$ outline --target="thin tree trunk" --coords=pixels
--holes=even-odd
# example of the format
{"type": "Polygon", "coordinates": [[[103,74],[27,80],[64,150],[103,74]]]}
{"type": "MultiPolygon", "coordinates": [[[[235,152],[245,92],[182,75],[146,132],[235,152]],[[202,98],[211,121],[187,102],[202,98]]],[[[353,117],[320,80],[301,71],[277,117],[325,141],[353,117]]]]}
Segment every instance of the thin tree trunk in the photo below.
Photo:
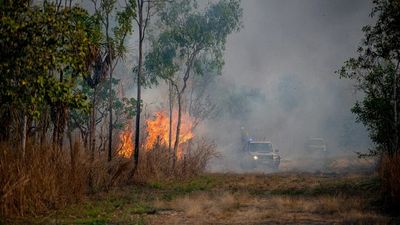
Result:
{"type": "MultiPolygon", "coordinates": [[[[96,85],[93,89],[93,93],[92,104],[90,119],[89,138],[90,163],[92,164],[94,161],[95,152],[96,140],[96,102],[97,88],[96,85]]],[[[89,186],[90,190],[93,190],[93,169],[91,164],[89,171],[89,186]]]]}
{"type": "Polygon", "coordinates": [[[398,71],[400,61],[398,61],[398,62],[395,69],[394,76],[393,96],[394,106],[393,105],[394,111],[394,124],[395,140],[394,147],[392,151],[391,150],[390,155],[394,152],[398,151],[399,146],[399,142],[398,119],[398,101],[397,103],[398,98],[397,87],[398,78],[397,69],[398,71]]]}
{"type": "Polygon", "coordinates": [[[112,76],[113,70],[112,66],[113,60],[113,54],[111,44],[111,40],[109,34],[109,14],[107,14],[106,21],[106,36],[108,45],[108,49],[109,59],[107,63],[108,63],[109,77],[110,82],[109,87],[109,128],[108,139],[109,137],[108,146],[108,161],[110,162],[112,159],[112,138],[113,128],[112,115],[113,117],[112,110],[112,104],[113,100],[112,91],[112,76]]]}
{"type": "Polygon", "coordinates": [[[179,145],[180,137],[179,138],[181,126],[182,106],[182,96],[187,87],[187,82],[190,76],[190,71],[192,67],[193,63],[194,60],[199,50],[195,49],[189,59],[187,63],[187,67],[183,78],[183,85],[180,91],[178,88],[176,84],[175,86],[176,92],[177,93],[178,111],[177,125],[175,141],[174,146],[174,155],[173,168],[175,168],[176,158],[179,145]]]}
{"type": "Polygon", "coordinates": [[[45,110],[42,114],[41,125],[40,143],[41,148],[46,142],[47,141],[46,138],[48,127],[49,126],[48,123],[48,110],[47,106],[45,110]]]}
{"type": "Polygon", "coordinates": [[[143,7],[144,1],[142,0],[137,0],[137,4],[139,17],[138,16],[139,42],[139,49],[137,79],[137,95],[136,110],[135,131],[134,156],[135,172],[138,165],[139,159],[139,154],[140,148],[139,150],[140,132],[140,125],[141,103],[141,84],[143,53],[143,40],[144,42],[143,35],[143,7]]]}
{"type": "Polygon", "coordinates": [[[182,113],[181,100],[182,95],[181,93],[177,93],[178,111],[177,125],[176,130],[176,134],[174,146],[174,150],[173,155],[174,153],[173,162],[173,168],[175,168],[177,159],[177,150],[178,152],[180,137],[179,139],[180,134],[181,124],[181,117],[182,113]]]}
{"type": "Polygon", "coordinates": [[[168,154],[172,153],[171,152],[172,144],[172,134],[173,110],[173,90],[171,82],[169,82],[169,131],[168,148],[168,154]]]}
{"type": "Polygon", "coordinates": [[[96,144],[96,103],[97,105],[96,99],[97,91],[97,87],[94,87],[94,91],[92,101],[92,106],[90,120],[90,126],[89,137],[90,159],[92,163],[94,161],[94,157],[96,144]]]}
{"type": "Polygon", "coordinates": [[[398,146],[398,126],[397,105],[397,73],[395,73],[394,76],[395,76],[394,79],[393,92],[394,90],[393,96],[394,104],[393,109],[394,107],[394,123],[395,137],[394,150],[393,148],[394,152],[398,146]]]}
{"type": "Polygon", "coordinates": [[[109,128],[109,132],[108,150],[108,161],[111,161],[112,159],[112,142],[113,126],[112,115],[113,117],[112,108],[112,104],[113,100],[112,91],[112,62],[111,64],[112,60],[110,55],[110,61],[109,76],[110,80],[109,91],[109,128]]]}
{"type": "Polygon", "coordinates": [[[23,121],[23,126],[21,138],[22,157],[25,158],[26,151],[26,147],[27,131],[27,116],[24,112],[23,121]]]}

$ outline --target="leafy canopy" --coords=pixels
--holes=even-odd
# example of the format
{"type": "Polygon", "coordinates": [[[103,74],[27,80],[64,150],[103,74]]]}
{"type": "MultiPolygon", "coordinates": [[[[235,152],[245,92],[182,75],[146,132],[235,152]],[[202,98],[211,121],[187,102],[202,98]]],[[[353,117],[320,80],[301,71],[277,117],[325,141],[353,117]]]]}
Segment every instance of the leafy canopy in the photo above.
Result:
{"type": "Polygon", "coordinates": [[[85,96],[79,91],[74,88],[76,84],[76,78],[86,76],[88,72],[88,59],[91,53],[92,46],[97,44],[99,37],[98,29],[92,24],[92,19],[84,9],[77,7],[59,9],[53,4],[46,3],[41,7],[37,6],[18,9],[6,5],[2,9],[2,16],[0,20],[0,44],[1,52],[0,73],[2,78],[0,82],[0,89],[1,107],[6,105],[20,109],[29,114],[36,117],[40,114],[39,107],[44,104],[54,104],[58,102],[77,108],[88,108],[85,96]]]}
{"type": "Polygon", "coordinates": [[[341,77],[357,80],[357,88],[365,93],[364,98],[356,103],[351,111],[356,114],[359,121],[366,125],[369,131],[371,139],[375,143],[377,148],[370,151],[371,155],[375,155],[379,153],[386,152],[390,154],[399,150],[400,126],[398,113],[400,108],[399,92],[399,88],[400,38],[400,1],[394,0],[374,0],[375,7],[372,9],[371,17],[376,17],[376,23],[372,26],[368,25],[363,27],[365,37],[358,49],[358,56],[354,58],[350,58],[338,72],[341,77]]]}
{"type": "Polygon", "coordinates": [[[190,70],[196,74],[201,75],[206,72],[211,71],[220,74],[224,63],[223,58],[227,36],[231,33],[240,29],[241,25],[242,10],[240,7],[240,1],[236,0],[222,0],[212,4],[203,11],[197,9],[196,2],[192,1],[188,2],[175,1],[168,5],[165,10],[160,14],[160,23],[164,29],[153,43],[153,49],[146,57],[145,67],[147,71],[152,77],[152,81],[156,82],[157,78],[170,79],[179,71],[190,70]]]}

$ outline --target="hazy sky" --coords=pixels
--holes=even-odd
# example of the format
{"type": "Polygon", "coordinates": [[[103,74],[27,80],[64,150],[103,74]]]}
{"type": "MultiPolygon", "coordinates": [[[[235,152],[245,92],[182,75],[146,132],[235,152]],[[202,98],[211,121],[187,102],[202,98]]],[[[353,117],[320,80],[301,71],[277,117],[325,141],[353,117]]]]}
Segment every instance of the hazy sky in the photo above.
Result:
{"type": "MultiPolygon", "coordinates": [[[[300,146],[308,136],[317,136],[325,138],[333,152],[343,138],[345,126],[354,128],[351,139],[368,141],[367,134],[362,126],[354,123],[355,116],[349,110],[360,95],[354,93],[354,85],[351,81],[338,78],[334,71],[339,69],[346,59],[355,55],[355,51],[363,36],[362,27],[372,22],[369,16],[373,4],[366,0],[253,0],[243,0],[243,29],[238,33],[230,35],[226,46],[225,63],[222,79],[226,82],[231,82],[239,87],[260,89],[265,95],[267,100],[265,104],[255,103],[252,108],[252,118],[248,127],[258,127],[255,135],[264,134],[266,138],[271,140],[286,152],[297,152],[296,146],[300,146]],[[288,110],[282,108],[282,95],[293,99],[296,103],[294,109],[288,110]]],[[[366,150],[366,146],[360,146],[361,150],[366,150]]],[[[226,129],[236,129],[237,125],[226,129]]]]}
{"type": "Polygon", "coordinates": [[[227,44],[226,63],[224,75],[237,82],[261,88],[266,88],[268,82],[272,82],[276,77],[285,74],[321,80],[321,82],[332,80],[333,72],[338,69],[345,59],[353,54],[362,37],[361,27],[370,21],[369,15],[372,5],[368,0],[255,0],[242,0],[244,28],[238,33],[231,35],[227,44]]]}

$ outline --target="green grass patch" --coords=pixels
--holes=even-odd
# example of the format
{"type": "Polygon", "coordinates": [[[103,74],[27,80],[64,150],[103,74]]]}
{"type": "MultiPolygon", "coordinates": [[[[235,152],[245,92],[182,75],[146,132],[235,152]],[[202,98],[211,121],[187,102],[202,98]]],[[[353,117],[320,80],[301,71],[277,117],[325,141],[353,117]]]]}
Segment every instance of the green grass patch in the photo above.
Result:
{"type": "Polygon", "coordinates": [[[149,188],[158,191],[161,195],[162,199],[167,200],[171,200],[179,196],[198,191],[206,191],[206,192],[210,191],[217,186],[218,182],[215,176],[206,175],[202,175],[197,177],[185,180],[175,180],[155,181],[147,183],[144,188],[149,188]]]}

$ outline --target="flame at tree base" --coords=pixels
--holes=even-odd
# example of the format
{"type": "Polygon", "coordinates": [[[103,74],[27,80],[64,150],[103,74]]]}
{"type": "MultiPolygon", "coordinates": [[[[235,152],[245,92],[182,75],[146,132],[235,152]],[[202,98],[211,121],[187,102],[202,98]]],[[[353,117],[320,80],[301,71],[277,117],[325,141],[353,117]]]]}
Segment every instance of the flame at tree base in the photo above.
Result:
{"type": "MultiPolygon", "coordinates": [[[[168,113],[164,111],[160,111],[156,113],[154,118],[146,121],[147,139],[146,137],[145,147],[146,151],[150,151],[154,149],[157,144],[164,147],[169,147],[169,138],[170,122],[168,113]]],[[[191,140],[194,136],[192,131],[193,125],[192,119],[190,117],[187,113],[182,113],[181,122],[181,127],[179,137],[179,141],[177,153],[177,159],[181,160],[183,156],[183,150],[181,145],[191,140]]],[[[178,116],[178,112],[175,110],[172,115],[172,122],[171,147],[173,147],[175,141],[176,135],[177,120],[178,116]]]]}
{"type": "MultiPolygon", "coordinates": [[[[155,113],[155,117],[151,119],[145,120],[146,126],[146,130],[147,136],[143,145],[146,152],[149,152],[153,150],[158,146],[164,147],[164,148],[169,146],[169,138],[170,122],[168,113],[164,111],[160,111],[155,113]]],[[[182,144],[186,143],[194,137],[192,130],[193,128],[193,123],[191,117],[186,113],[182,113],[181,122],[181,127],[180,131],[178,148],[176,157],[180,161],[183,157],[183,151],[182,144]]],[[[123,132],[121,132],[119,136],[120,140],[120,145],[118,155],[123,157],[130,158],[133,152],[133,148],[132,135],[133,135],[132,122],[130,119],[128,123],[123,132]]],[[[171,144],[172,149],[176,138],[177,117],[178,113],[175,110],[173,113],[172,125],[171,144]]]]}
{"type": "Polygon", "coordinates": [[[128,120],[127,122],[127,126],[125,127],[124,131],[120,133],[119,137],[120,141],[119,152],[118,150],[118,155],[126,158],[130,158],[132,155],[134,150],[133,149],[133,143],[132,139],[133,135],[132,120],[128,120]]]}

